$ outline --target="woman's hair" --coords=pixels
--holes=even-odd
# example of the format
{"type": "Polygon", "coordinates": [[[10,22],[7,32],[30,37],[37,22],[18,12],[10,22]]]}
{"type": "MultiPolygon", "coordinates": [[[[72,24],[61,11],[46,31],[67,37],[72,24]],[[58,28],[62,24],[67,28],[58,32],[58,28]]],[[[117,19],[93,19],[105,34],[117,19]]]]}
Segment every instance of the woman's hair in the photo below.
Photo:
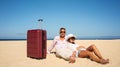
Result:
{"type": "Polygon", "coordinates": [[[75,37],[71,37],[66,41],[70,42],[70,39],[74,39],[75,41],[75,37]]]}

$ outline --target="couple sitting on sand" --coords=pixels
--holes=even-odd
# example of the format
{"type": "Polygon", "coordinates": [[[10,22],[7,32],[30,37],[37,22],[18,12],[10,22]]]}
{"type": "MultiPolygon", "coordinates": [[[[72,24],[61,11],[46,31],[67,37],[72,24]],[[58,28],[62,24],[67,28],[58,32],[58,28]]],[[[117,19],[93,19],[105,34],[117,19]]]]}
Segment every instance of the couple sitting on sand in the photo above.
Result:
{"type": "Polygon", "coordinates": [[[76,44],[75,44],[74,40],[75,42],[75,36],[72,34],[68,34],[70,35],[66,36],[66,29],[64,28],[60,28],[60,36],[56,36],[53,41],[52,45],[48,48],[47,53],[51,53],[51,51],[55,46],[56,56],[59,57],[60,57],[64,59],[69,61],[70,63],[74,63],[75,62],[75,58],[77,57],[82,58],[90,58],[92,60],[102,64],[106,64],[109,63],[109,59],[103,59],[103,58],[100,53],[98,49],[97,49],[95,45],[92,45],[87,48],[83,47],[85,46],[80,46],[76,44]]]}

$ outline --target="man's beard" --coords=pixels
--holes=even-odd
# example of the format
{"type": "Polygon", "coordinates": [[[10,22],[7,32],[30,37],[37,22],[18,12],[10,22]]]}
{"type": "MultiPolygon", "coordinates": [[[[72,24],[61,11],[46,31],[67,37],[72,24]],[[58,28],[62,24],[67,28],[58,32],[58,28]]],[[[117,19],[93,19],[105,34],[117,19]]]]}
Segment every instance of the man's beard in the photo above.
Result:
{"type": "Polygon", "coordinates": [[[66,36],[61,36],[59,37],[64,38],[66,36]]]}

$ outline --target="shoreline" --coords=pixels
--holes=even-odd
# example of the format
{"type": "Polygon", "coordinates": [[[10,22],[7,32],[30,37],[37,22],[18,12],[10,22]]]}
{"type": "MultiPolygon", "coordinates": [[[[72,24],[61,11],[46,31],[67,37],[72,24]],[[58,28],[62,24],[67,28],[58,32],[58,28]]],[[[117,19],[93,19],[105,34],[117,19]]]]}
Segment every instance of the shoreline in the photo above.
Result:
{"type": "MultiPolygon", "coordinates": [[[[27,39],[0,39],[0,41],[27,41],[27,39]]],[[[120,40],[120,39],[75,39],[78,40],[120,40]]],[[[54,40],[52,39],[46,39],[49,40],[54,40]]]]}

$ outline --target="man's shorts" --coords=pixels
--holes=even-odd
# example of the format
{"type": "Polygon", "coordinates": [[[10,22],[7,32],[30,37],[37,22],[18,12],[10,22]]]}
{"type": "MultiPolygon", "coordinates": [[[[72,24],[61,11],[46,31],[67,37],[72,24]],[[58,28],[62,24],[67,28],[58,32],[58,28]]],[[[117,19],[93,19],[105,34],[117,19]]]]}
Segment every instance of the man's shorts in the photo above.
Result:
{"type": "Polygon", "coordinates": [[[65,60],[69,60],[69,58],[72,54],[74,52],[69,49],[65,48],[60,48],[62,49],[56,49],[56,55],[65,59],[65,60]]]}

